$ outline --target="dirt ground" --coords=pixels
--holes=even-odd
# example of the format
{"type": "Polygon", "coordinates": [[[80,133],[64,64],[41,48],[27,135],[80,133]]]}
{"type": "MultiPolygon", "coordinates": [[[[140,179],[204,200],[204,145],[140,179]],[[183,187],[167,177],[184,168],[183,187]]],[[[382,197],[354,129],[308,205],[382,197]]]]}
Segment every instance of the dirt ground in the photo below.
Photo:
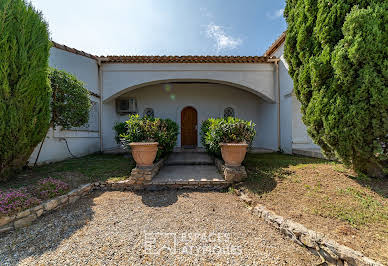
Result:
{"type": "Polygon", "coordinates": [[[321,232],[340,243],[350,247],[382,263],[388,264],[388,179],[375,179],[357,176],[352,170],[346,169],[342,164],[308,158],[282,155],[250,155],[246,163],[249,174],[249,179],[243,186],[258,203],[262,204],[276,213],[300,223],[311,229],[321,232]]]}

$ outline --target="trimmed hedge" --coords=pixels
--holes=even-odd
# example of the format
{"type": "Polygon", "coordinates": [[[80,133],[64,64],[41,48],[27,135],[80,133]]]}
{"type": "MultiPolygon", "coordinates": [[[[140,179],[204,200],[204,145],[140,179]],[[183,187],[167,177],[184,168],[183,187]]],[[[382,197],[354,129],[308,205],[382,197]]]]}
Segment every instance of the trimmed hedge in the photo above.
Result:
{"type": "Polygon", "coordinates": [[[256,134],[255,128],[255,124],[251,121],[245,121],[237,118],[229,117],[227,118],[219,118],[217,119],[211,118],[202,122],[201,127],[201,142],[207,151],[212,154],[218,157],[221,157],[221,152],[220,143],[247,143],[250,147],[252,144],[252,142],[256,134]]]}

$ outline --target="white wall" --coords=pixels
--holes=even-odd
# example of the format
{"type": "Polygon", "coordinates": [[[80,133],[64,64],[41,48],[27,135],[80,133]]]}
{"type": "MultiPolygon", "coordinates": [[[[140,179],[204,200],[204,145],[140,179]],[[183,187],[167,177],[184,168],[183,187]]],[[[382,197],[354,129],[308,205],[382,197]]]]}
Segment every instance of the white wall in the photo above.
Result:
{"type": "MultiPolygon", "coordinates": [[[[40,154],[38,163],[45,163],[59,161],[72,157],[68,151],[64,139],[65,137],[71,152],[76,156],[80,156],[96,152],[100,150],[100,142],[98,127],[95,125],[92,130],[87,129],[81,130],[64,130],[56,129],[54,132],[51,128],[46,137],[40,154]]],[[[51,48],[49,62],[51,67],[57,68],[72,73],[80,80],[84,82],[87,89],[94,93],[99,94],[98,81],[98,67],[96,61],[87,57],[75,54],[56,48],[51,48]]],[[[40,146],[40,143],[35,149],[29,160],[30,165],[34,163],[40,146]]],[[[99,105],[101,99],[91,95],[91,100],[95,102],[99,105]]]]}
{"type": "Polygon", "coordinates": [[[274,65],[270,63],[246,64],[188,64],[118,64],[120,63],[110,64],[103,64],[103,101],[109,101],[131,90],[142,86],[155,84],[161,81],[176,81],[181,80],[204,81],[213,81],[242,88],[247,90],[265,99],[269,102],[275,102],[274,79],[273,80],[274,65]]]}
{"type": "Polygon", "coordinates": [[[284,42],[274,53],[273,55],[280,59],[279,65],[280,83],[280,98],[281,106],[280,110],[281,116],[280,120],[281,126],[281,147],[285,153],[292,153],[292,149],[319,149],[319,146],[313,143],[312,139],[308,136],[306,128],[302,120],[302,115],[300,110],[301,104],[293,94],[293,81],[288,72],[288,65],[284,57],[284,42]]]}
{"type": "MultiPolygon", "coordinates": [[[[198,83],[194,84],[160,84],[143,87],[129,92],[120,97],[136,97],[138,106],[138,114],[143,115],[145,108],[153,108],[155,117],[165,118],[169,118],[175,121],[180,125],[181,111],[185,106],[192,106],[198,111],[198,144],[201,148],[200,137],[200,122],[211,117],[222,117],[225,107],[233,107],[235,111],[235,116],[245,120],[252,120],[256,125],[257,135],[253,144],[254,147],[266,148],[276,150],[277,146],[276,121],[276,104],[267,103],[256,95],[241,89],[221,84],[211,84],[198,83]]],[[[115,110],[115,100],[104,103],[103,132],[103,142],[104,150],[108,150],[117,147],[117,145],[114,140],[114,132],[112,128],[115,122],[120,121],[125,121],[128,116],[119,116],[115,110]]],[[[177,143],[180,147],[180,134],[177,143]]]]}

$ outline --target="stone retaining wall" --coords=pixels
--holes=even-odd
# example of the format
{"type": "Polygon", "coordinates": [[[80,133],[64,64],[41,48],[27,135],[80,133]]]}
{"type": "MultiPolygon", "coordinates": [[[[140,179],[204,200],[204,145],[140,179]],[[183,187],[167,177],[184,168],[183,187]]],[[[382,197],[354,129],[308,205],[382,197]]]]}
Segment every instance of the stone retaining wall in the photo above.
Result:
{"type": "Polygon", "coordinates": [[[11,216],[0,216],[0,233],[5,232],[24,227],[29,225],[39,217],[43,214],[62,207],[66,205],[71,204],[78,200],[82,196],[88,194],[93,188],[92,184],[81,185],[79,188],[73,190],[66,194],[47,201],[39,205],[29,209],[22,211],[15,215],[11,216]]]}
{"type": "Polygon", "coordinates": [[[136,166],[131,172],[130,181],[133,184],[141,185],[149,182],[153,179],[152,178],[156,176],[161,168],[164,164],[166,158],[162,158],[156,163],[149,167],[140,167],[136,166]]]}
{"type": "MultiPolygon", "coordinates": [[[[278,215],[264,207],[263,205],[258,204],[252,207],[253,214],[257,215],[277,229],[283,234],[290,238],[294,242],[303,247],[307,248],[310,252],[321,257],[322,263],[325,262],[330,265],[336,265],[340,266],[344,265],[383,266],[382,264],[371,259],[363,255],[363,254],[348,247],[340,244],[333,240],[327,238],[321,233],[308,229],[303,225],[278,215]]],[[[253,200],[250,198],[243,192],[236,189],[235,191],[242,201],[243,201],[249,205],[253,205],[253,200]]]]}
{"type": "Polygon", "coordinates": [[[226,166],[223,161],[217,158],[215,158],[215,164],[219,172],[223,175],[224,179],[228,182],[235,182],[233,183],[240,182],[248,177],[244,166],[234,167],[226,166]]]}

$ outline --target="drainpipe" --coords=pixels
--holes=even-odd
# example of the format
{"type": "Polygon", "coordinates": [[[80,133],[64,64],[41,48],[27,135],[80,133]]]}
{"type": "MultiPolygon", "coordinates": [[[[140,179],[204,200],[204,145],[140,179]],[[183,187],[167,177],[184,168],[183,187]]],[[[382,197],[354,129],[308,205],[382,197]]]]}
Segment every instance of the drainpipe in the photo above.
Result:
{"type": "Polygon", "coordinates": [[[103,108],[103,97],[102,78],[102,71],[101,66],[102,68],[102,63],[100,58],[97,58],[98,74],[98,84],[100,97],[99,112],[99,129],[100,147],[100,152],[103,152],[103,143],[102,126],[103,108]]]}
{"type": "Polygon", "coordinates": [[[276,74],[277,92],[277,129],[278,147],[278,151],[281,151],[281,136],[280,119],[281,115],[280,114],[280,82],[279,67],[279,63],[280,59],[276,58],[272,58],[268,60],[268,62],[272,62],[275,64],[276,68],[276,74]]]}

